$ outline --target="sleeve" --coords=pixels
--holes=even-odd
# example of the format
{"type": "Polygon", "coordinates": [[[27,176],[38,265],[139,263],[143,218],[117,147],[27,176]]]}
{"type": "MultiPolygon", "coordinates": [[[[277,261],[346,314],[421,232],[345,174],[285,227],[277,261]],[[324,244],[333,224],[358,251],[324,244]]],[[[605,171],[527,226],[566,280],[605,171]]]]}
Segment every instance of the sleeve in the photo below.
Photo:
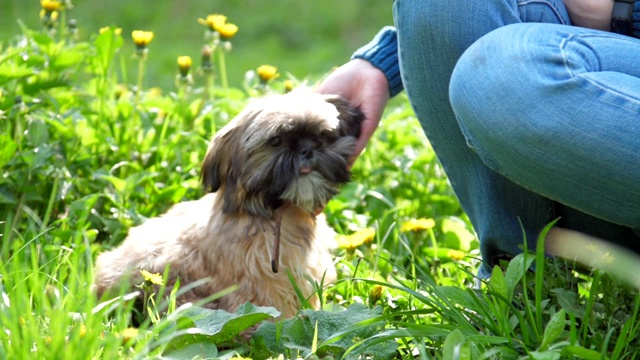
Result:
{"type": "Polygon", "coordinates": [[[640,0],[636,0],[634,3],[633,7],[632,18],[632,27],[631,32],[633,37],[638,38],[640,38],[640,0]]]}
{"type": "Polygon", "coordinates": [[[369,62],[384,73],[389,83],[389,87],[391,98],[403,90],[403,86],[400,74],[400,69],[398,59],[398,50],[397,33],[395,27],[387,26],[380,30],[371,42],[357,50],[351,57],[353,59],[363,59],[369,62]]]}

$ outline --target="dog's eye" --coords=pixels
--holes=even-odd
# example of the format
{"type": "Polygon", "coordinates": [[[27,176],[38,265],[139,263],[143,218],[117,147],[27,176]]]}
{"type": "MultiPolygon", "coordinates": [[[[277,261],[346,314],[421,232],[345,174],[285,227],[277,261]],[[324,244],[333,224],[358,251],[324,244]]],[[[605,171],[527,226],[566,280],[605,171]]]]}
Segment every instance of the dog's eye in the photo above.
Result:
{"type": "Polygon", "coordinates": [[[282,140],[280,136],[275,136],[269,140],[269,144],[273,147],[278,147],[282,144],[282,140]]]}

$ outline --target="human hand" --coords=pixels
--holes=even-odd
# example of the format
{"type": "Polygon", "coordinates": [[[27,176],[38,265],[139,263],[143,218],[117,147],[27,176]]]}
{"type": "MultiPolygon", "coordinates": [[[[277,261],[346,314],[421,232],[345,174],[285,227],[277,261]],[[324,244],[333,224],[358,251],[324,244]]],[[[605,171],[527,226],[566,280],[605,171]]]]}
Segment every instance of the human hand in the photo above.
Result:
{"type": "Polygon", "coordinates": [[[350,167],[364,149],[370,138],[377,128],[382,116],[383,111],[390,97],[388,81],[382,71],[372,65],[368,61],[360,59],[354,59],[339,67],[317,86],[316,91],[325,94],[337,94],[347,99],[352,106],[357,107],[363,112],[365,118],[361,126],[361,133],[356,142],[354,154],[350,160],[350,167]]]}

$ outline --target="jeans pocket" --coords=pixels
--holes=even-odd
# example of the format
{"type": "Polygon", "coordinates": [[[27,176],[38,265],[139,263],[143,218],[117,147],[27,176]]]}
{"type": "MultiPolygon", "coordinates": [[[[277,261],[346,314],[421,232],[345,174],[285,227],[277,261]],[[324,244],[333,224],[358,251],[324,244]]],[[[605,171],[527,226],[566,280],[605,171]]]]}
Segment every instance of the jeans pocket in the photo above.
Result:
{"type": "Polygon", "coordinates": [[[571,21],[563,1],[561,0],[518,0],[518,8],[522,22],[550,23],[567,25],[571,25],[571,21]]]}

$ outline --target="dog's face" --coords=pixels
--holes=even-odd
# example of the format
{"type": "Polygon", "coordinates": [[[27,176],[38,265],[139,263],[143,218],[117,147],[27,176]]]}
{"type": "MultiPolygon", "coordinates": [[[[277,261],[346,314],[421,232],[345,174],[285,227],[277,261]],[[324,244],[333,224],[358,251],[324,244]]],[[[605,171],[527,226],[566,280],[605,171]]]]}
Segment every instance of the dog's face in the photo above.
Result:
{"type": "Polygon", "coordinates": [[[268,96],[251,104],[215,135],[210,145],[201,170],[202,179],[207,192],[222,191],[224,202],[223,211],[229,213],[245,212],[253,215],[270,217],[274,210],[286,203],[292,203],[312,212],[322,209],[333,195],[337,194],[339,186],[349,181],[348,159],[353,154],[355,141],[359,134],[363,116],[361,112],[349,106],[346,101],[336,96],[321,95],[307,91],[295,91],[288,94],[268,96]]]}

